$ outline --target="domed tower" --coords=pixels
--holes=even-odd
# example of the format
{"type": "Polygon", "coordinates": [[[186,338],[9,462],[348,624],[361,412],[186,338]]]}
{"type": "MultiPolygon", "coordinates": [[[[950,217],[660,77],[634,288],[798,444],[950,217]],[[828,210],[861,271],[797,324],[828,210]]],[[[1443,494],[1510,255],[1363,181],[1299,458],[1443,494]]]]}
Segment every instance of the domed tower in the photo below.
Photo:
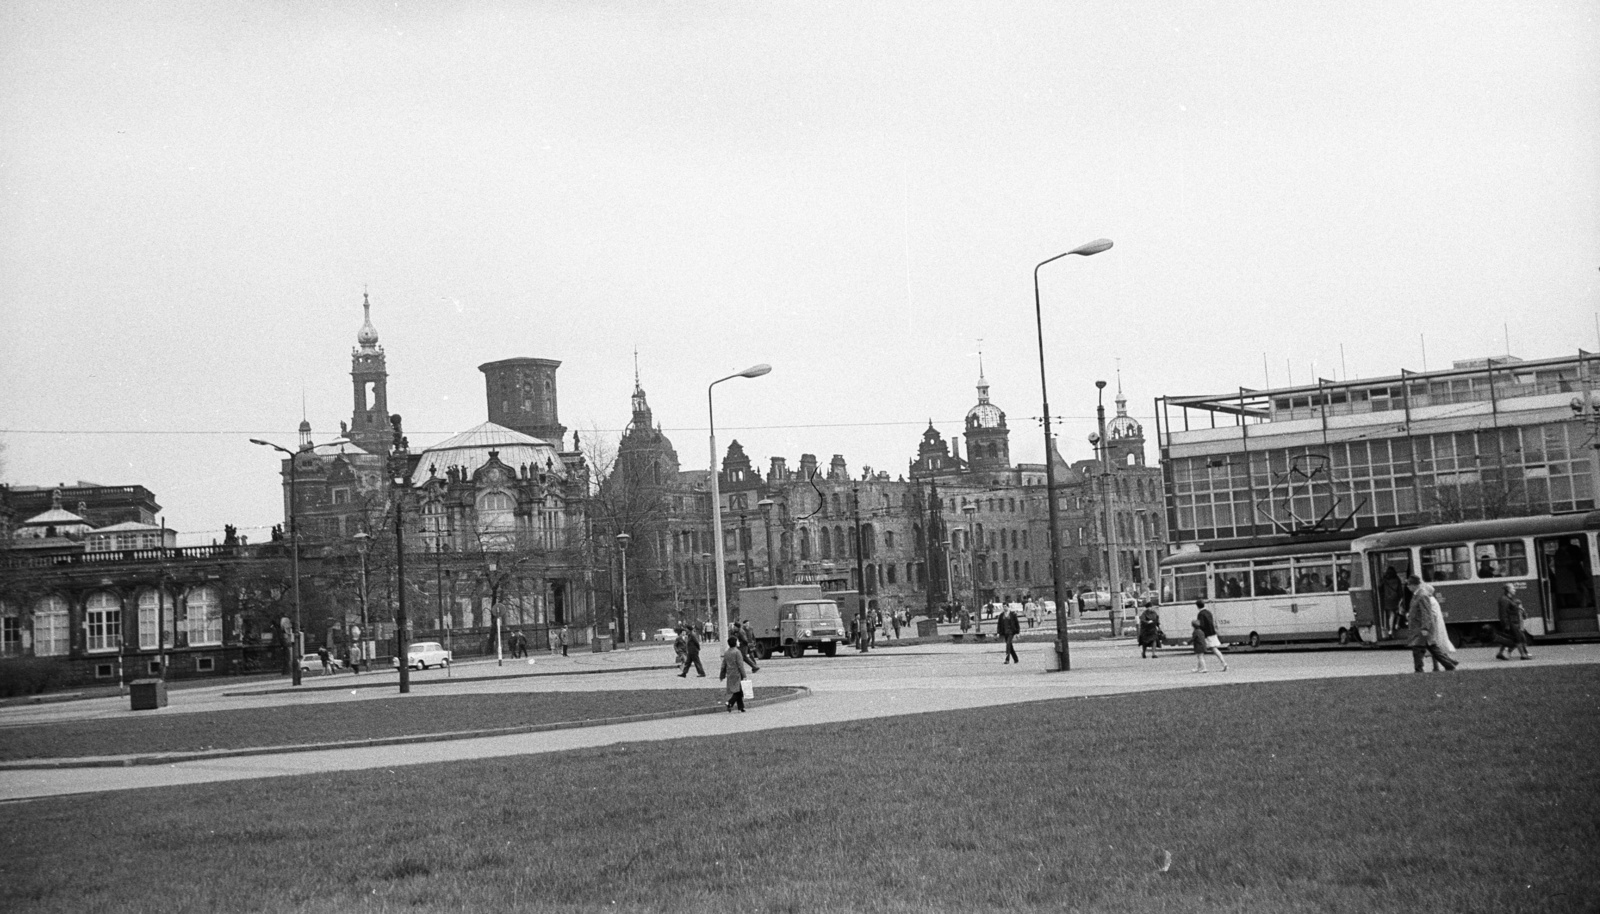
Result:
{"type": "Polygon", "coordinates": [[[632,396],[632,418],[619,443],[617,451],[617,466],[625,469],[630,479],[636,482],[660,485],[673,481],[680,470],[679,458],[670,440],[653,422],[653,415],[640,382],[636,365],[635,386],[632,396]]]}
{"type": "Polygon", "coordinates": [[[389,452],[393,438],[387,404],[386,384],[387,380],[386,359],[383,348],[378,345],[378,334],[370,321],[370,300],[365,292],[363,298],[364,322],[357,335],[358,346],[352,350],[352,376],[354,407],[347,437],[353,444],[370,453],[382,455],[389,452]]]}
{"type": "Polygon", "coordinates": [[[1010,466],[1009,443],[1009,433],[1004,412],[990,402],[988,384],[982,372],[982,365],[980,356],[980,377],[977,384],[978,402],[967,412],[965,424],[968,467],[974,471],[1003,470],[1010,466]]]}
{"type": "Polygon", "coordinates": [[[1141,424],[1127,414],[1126,399],[1121,388],[1119,372],[1118,381],[1118,392],[1115,400],[1117,415],[1107,423],[1107,452],[1111,461],[1117,465],[1143,467],[1145,463],[1144,445],[1145,441],[1141,424]]]}

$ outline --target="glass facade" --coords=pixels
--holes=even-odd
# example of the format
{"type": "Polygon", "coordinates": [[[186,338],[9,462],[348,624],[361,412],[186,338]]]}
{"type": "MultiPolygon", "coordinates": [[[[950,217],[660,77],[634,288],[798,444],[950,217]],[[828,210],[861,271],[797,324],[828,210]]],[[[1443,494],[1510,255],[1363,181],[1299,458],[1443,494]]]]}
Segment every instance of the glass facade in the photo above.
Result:
{"type": "Polygon", "coordinates": [[[1346,530],[1374,529],[1400,525],[1594,509],[1595,500],[1587,455],[1587,430],[1578,422],[1556,423],[1327,443],[1323,445],[1256,450],[1211,456],[1180,457],[1170,460],[1169,521],[1174,542],[1269,536],[1321,524],[1332,526],[1347,516],[1346,530]]]}

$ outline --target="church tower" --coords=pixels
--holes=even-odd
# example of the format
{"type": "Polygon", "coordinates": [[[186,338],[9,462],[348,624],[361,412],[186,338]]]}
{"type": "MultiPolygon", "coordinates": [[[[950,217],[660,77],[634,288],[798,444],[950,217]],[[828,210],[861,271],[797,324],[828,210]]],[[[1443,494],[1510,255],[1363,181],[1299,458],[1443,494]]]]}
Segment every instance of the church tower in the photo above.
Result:
{"type": "Polygon", "coordinates": [[[385,351],[378,344],[378,335],[370,320],[370,300],[365,292],[363,298],[364,322],[358,333],[358,347],[352,350],[353,415],[345,435],[353,444],[370,453],[382,455],[389,453],[393,437],[389,419],[386,388],[387,376],[385,351]]]}
{"type": "Polygon", "coordinates": [[[980,377],[977,385],[978,403],[967,412],[965,427],[969,468],[974,472],[1003,471],[1010,467],[1009,436],[1004,412],[990,402],[988,384],[982,372],[980,356],[980,377]]]}
{"type": "Polygon", "coordinates": [[[491,422],[543,440],[561,450],[566,429],[558,420],[556,373],[561,361],[525,357],[508,359],[483,364],[478,367],[486,376],[487,415],[491,422]]]}
{"type": "Polygon", "coordinates": [[[1145,441],[1141,424],[1127,413],[1127,401],[1122,391],[1119,371],[1118,376],[1118,392],[1115,400],[1117,414],[1107,425],[1107,453],[1111,462],[1121,467],[1145,467],[1145,441]]]}

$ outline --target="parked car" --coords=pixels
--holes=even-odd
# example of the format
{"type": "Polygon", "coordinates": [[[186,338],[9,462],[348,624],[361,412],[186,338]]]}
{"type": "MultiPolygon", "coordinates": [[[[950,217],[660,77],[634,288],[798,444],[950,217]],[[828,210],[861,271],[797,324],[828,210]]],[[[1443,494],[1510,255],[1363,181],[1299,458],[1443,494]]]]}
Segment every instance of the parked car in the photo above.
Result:
{"type": "MultiPolygon", "coordinates": [[[[407,656],[409,668],[426,670],[430,667],[445,667],[452,661],[451,653],[444,648],[441,643],[433,641],[414,642],[408,646],[407,656]]],[[[398,657],[393,663],[398,669],[398,657]]]]}
{"type": "MultiPolygon", "coordinates": [[[[306,653],[301,657],[300,666],[302,672],[320,671],[323,666],[318,653],[306,653]]],[[[343,661],[336,657],[330,657],[330,665],[335,670],[341,670],[345,668],[343,661]]]]}
{"type": "Polygon", "coordinates": [[[1084,591],[1077,595],[1081,610],[1085,611],[1104,610],[1109,610],[1111,606],[1110,592],[1105,591],[1084,591]]]}
{"type": "Polygon", "coordinates": [[[663,642],[672,642],[676,640],[677,634],[677,630],[673,628],[661,628],[656,630],[652,640],[663,642]]]}

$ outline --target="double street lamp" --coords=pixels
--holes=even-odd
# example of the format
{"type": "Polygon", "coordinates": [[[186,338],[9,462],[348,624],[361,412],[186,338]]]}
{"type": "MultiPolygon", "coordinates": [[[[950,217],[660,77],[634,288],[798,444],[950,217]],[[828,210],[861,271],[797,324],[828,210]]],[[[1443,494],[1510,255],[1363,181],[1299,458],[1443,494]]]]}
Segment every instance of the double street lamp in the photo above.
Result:
{"type": "Polygon", "coordinates": [[[718,639],[725,637],[728,630],[726,583],[723,571],[725,565],[717,447],[715,434],[713,390],[716,385],[734,378],[755,378],[771,372],[771,366],[763,363],[755,365],[735,374],[713,381],[708,387],[708,406],[711,492],[713,511],[713,537],[717,574],[717,609],[718,639]]]}
{"type": "Polygon", "coordinates": [[[1059,507],[1056,496],[1056,482],[1053,455],[1053,438],[1046,380],[1041,308],[1038,277],[1040,267],[1069,255],[1089,256],[1103,252],[1114,246],[1110,239],[1098,239],[1039,263],[1034,270],[1036,316],[1043,409],[1043,420],[1050,542],[1050,566],[1057,621],[1057,637],[1060,671],[1070,671],[1067,623],[1068,613],[1061,576],[1060,533],[1059,507]]]}
{"type": "MultiPolygon", "coordinates": [[[[280,452],[286,456],[289,468],[290,487],[288,516],[290,545],[292,557],[292,597],[294,609],[294,631],[286,638],[288,661],[293,686],[302,685],[302,673],[299,655],[304,653],[297,525],[298,502],[297,495],[297,475],[296,452],[284,447],[264,440],[251,438],[248,442],[260,446],[265,446],[280,452]]],[[[307,442],[302,445],[302,451],[313,452],[317,446],[307,442]]],[[[343,444],[346,439],[336,439],[327,444],[343,444]]]]}

